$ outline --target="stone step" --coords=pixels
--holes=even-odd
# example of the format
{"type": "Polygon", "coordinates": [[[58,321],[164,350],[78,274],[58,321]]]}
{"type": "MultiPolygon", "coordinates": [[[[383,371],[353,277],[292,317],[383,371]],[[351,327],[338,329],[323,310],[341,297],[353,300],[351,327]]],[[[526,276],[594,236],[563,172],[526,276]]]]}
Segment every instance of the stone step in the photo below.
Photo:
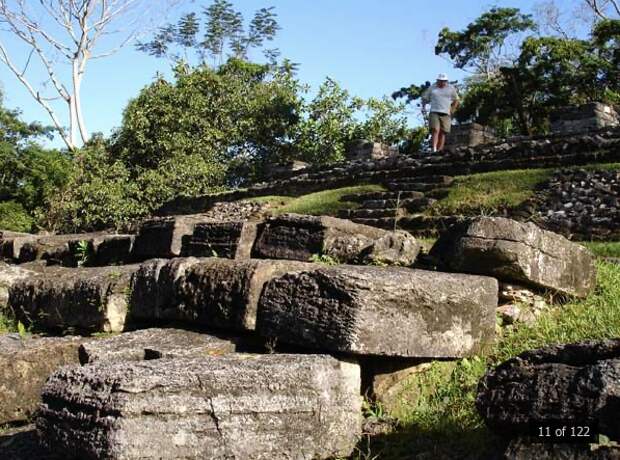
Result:
{"type": "Polygon", "coordinates": [[[2,232],[0,239],[0,258],[17,263],[23,263],[38,260],[45,260],[48,265],[60,265],[68,267],[75,267],[79,265],[102,266],[128,262],[130,258],[130,253],[133,243],[133,235],[96,233],[53,235],[43,236],[39,235],[13,234],[9,232],[2,232]]]}
{"type": "Polygon", "coordinates": [[[389,230],[395,229],[395,219],[392,217],[385,217],[383,218],[353,218],[351,219],[353,222],[361,224],[389,230]]]}
{"type": "Polygon", "coordinates": [[[428,198],[424,198],[416,199],[408,199],[403,201],[402,206],[404,208],[411,213],[417,213],[421,212],[425,210],[437,201],[434,199],[428,198]]]}
{"type": "Polygon", "coordinates": [[[438,199],[436,200],[442,199],[448,196],[450,192],[450,188],[437,188],[432,190],[425,193],[426,198],[438,199]]]}
{"type": "Polygon", "coordinates": [[[257,355],[229,354],[215,357],[143,361],[138,363],[103,363],[80,367],[66,367],[53,374],[43,389],[42,402],[36,424],[41,437],[50,449],[66,458],[104,458],[112,460],[134,460],[147,458],[184,459],[224,459],[344,458],[351,455],[361,435],[360,366],[323,355],[293,355],[279,354],[257,355]]]}
{"type": "Polygon", "coordinates": [[[387,217],[392,217],[397,216],[403,211],[398,209],[392,208],[385,209],[358,209],[346,210],[342,212],[339,212],[339,217],[350,219],[362,218],[369,219],[373,219],[387,217]]]}
{"type": "Polygon", "coordinates": [[[8,305],[16,319],[27,325],[54,331],[64,331],[74,329],[81,332],[121,332],[125,326],[129,307],[131,275],[139,269],[138,265],[79,268],[48,267],[42,272],[14,283],[9,292],[8,305]]]}
{"type": "Polygon", "coordinates": [[[363,249],[369,246],[376,240],[385,235],[385,231],[373,227],[361,225],[347,220],[324,216],[310,216],[291,214],[269,219],[262,224],[258,226],[258,233],[251,257],[275,259],[286,259],[306,261],[319,254],[329,256],[343,263],[354,261],[363,249]]]}
{"type": "MultiPolygon", "coordinates": [[[[51,373],[61,366],[79,363],[78,350],[81,342],[86,339],[78,337],[22,337],[18,334],[5,334],[0,336],[0,393],[0,424],[22,422],[30,419],[36,411],[40,402],[40,395],[42,387],[51,373]]],[[[5,446],[0,445],[0,451],[5,446]]]]}
{"type": "Polygon", "coordinates": [[[394,267],[350,266],[341,265],[281,276],[267,283],[260,298],[257,321],[257,330],[262,336],[274,338],[281,342],[295,344],[309,348],[362,355],[427,358],[456,358],[470,355],[486,348],[493,340],[495,332],[495,312],[498,301],[498,284],[495,278],[467,275],[443,273],[394,267]]]}
{"type": "Polygon", "coordinates": [[[386,185],[388,189],[395,192],[401,191],[402,192],[407,192],[416,191],[427,195],[437,189],[442,189],[447,186],[443,184],[424,183],[414,182],[390,182],[386,185]]]}
{"type": "MultiPolygon", "coordinates": [[[[347,202],[353,202],[362,203],[373,200],[399,200],[399,192],[386,191],[388,192],[369,192],[342,196],[340,201],[347,202]]],[[[424,193],[415,191],[400,192],[400,199],[415,198],[420,198],[424,197],[424,193]]]]}
{"type": "Polygon", "coordinates": [[[170,260],[160,259],[145,262],[133,276],[131,295],[131,319],[137,323],[150,324],[173,321],[193,327],[204,327],[217,328],[230,331],[251,331],[255,329],[258,301],[264,285],[269,280],[285,273],[315,269],[317,265],[303,262],[282,260],[233,260],[221,258],[175,258],[170,260]]]}

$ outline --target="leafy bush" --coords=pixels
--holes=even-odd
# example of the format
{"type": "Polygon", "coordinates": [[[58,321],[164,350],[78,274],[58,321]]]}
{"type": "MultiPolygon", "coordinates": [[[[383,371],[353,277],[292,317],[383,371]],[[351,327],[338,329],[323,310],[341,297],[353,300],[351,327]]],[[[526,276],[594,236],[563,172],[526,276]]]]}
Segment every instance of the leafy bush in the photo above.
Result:
{"type": "Polygon", "coordinates": [[[202,158],[203,162],[201,168],[204,172],[207,165],[211,166],[209,186],[222,186],[231,160],[240,158],[255,165],[260,165],[269,160],[286,158],[289,151],[288,139],[298,120],[299,100],[297,83],[290,74],[267,65],[260,65],[234,59],[216,69],[203,66],[193,69],[180,63],[175,69],[175,82],[160,79],[143,90],[126,108],[121,127],[114,137],[112,148],[115,157],[122,160],[128,167],[154,169],[174,158],[186,163],[185,157],[202,158]]]}
{"type": "Polygon", "coordinates": [[[19,232],[30,232],[33,230],[34,220],[32,216],[24,209],[22,205],[14,201],[6,201],[4,202],[0,202],[0,229],[19,232]]]}

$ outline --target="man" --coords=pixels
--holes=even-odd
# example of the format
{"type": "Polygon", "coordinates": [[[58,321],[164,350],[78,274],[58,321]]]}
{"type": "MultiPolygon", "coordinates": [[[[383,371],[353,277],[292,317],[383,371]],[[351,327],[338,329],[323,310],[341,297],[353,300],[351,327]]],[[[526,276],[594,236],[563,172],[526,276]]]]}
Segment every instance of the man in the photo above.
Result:
{"type": "Polygon", "coordinates": [[[448,78],[446,74],[441,73],[437,78],[436,83],[430,86],[422,95],[422,112],[426,116],[426,104],[430,103],[430,107],[429,124],[432,135],[432,151],[435,152],[443,150],[445,142],[446,134],[450,132],[451,126],[451,115],[459,107],[459,98],[456,89],[448,83],[448,78]]]}

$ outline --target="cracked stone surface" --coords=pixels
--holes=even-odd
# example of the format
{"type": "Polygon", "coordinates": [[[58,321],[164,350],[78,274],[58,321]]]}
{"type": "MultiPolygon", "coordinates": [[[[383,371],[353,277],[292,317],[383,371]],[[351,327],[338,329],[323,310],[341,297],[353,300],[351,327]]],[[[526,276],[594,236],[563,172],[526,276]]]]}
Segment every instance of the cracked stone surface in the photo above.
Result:
{"type": "Polygon", "coordinates": [[[493,276],[502,281],[521,283],[533,287],[571,296],[585,297],[595,288],[596,272],[593,255],[583,246],[569,241],[563,236],[541,229],[532,223],[523,223],[504,218],[479,217],[463,224],[455,225],[442,235],[431,250],[431,256],[438,258],[444,268],[453,271],[493,276]]]}
{"type": "Polygon", "coordinates": [[[65,367],[51,376],[43,390],[43,401],[36,422],[39,433],[52,450],[63,454],[64,458],[125,460],[151,458],[180,459],[282,459],[308,460],[350,456],[361,433],[360,369],[358,365],[323,355],[252,355],[230,354],[218,357],[145,361],[113,364],[105,363],[82,367],[65,367]]]}
{"type": "Polygon", "coordinates": [[[362,355],[381,355],[420,358],[457,357],[467,356],[484,348],[494,339],[498,293],[497,280],[488,277],[443,273],[392,267],[342,266],[325,267],[309,272],[286,274],[267,283],[259,301],[257,331],[264,336],[314,349],[344,352],[362,355]]]}
{"type": "Polygon", "coordinates": [[[150,359],[213,356],[234,352],[236,347],[233,341],[219,338],[208,334],[169,328],[165,329],[153,328],[129,332],[103,339],[94,340],[81,344],[79,351],[81,364],[90,364],[104,361],[108,362],[137,361],[150,359]]]}

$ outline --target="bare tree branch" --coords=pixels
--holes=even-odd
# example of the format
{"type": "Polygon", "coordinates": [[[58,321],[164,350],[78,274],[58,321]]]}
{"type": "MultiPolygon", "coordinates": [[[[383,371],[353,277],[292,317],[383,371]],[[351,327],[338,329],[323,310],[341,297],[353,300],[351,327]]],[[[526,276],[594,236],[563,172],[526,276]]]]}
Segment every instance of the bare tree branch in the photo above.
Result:
{"type": "Polygon", "coordinates": [[[7,26],[0,31],[8,31],[30,48],[22,72],[10,57],[5,43],[0,39],[0,61],[7,65],[32,96],[48,113],[69,149],[75,149],[78,132],[83,143],[89,140],[82,109],[81,88],[89,60],[110,56],[135,39],[139,27],[147,16],[147,9],[159,14],[167,9],[155,7],[158,3],[173,4],[179,0],[0,0],[0,22],[7,26]],[[27,78],[33,56],[37,56],[59,97],[47,97],[39,93],[27,78]],[[48,102],[62,99],[68,107],[69,114],[68,119],[69,133],[65,132],[54,109],[48,102]],[[97,50],[100,38],[114,34],[123,34],[120,43],[105,50],[97,50]],[[145,8],[129,13],[139,3],[145,3],[145,8]],[[48,23],[41,23],[38,18],[42,15],[48,19],[48,23]],[[118,28],[113,25],[120,23],[122,18],[123,28],[118,28]]]}

